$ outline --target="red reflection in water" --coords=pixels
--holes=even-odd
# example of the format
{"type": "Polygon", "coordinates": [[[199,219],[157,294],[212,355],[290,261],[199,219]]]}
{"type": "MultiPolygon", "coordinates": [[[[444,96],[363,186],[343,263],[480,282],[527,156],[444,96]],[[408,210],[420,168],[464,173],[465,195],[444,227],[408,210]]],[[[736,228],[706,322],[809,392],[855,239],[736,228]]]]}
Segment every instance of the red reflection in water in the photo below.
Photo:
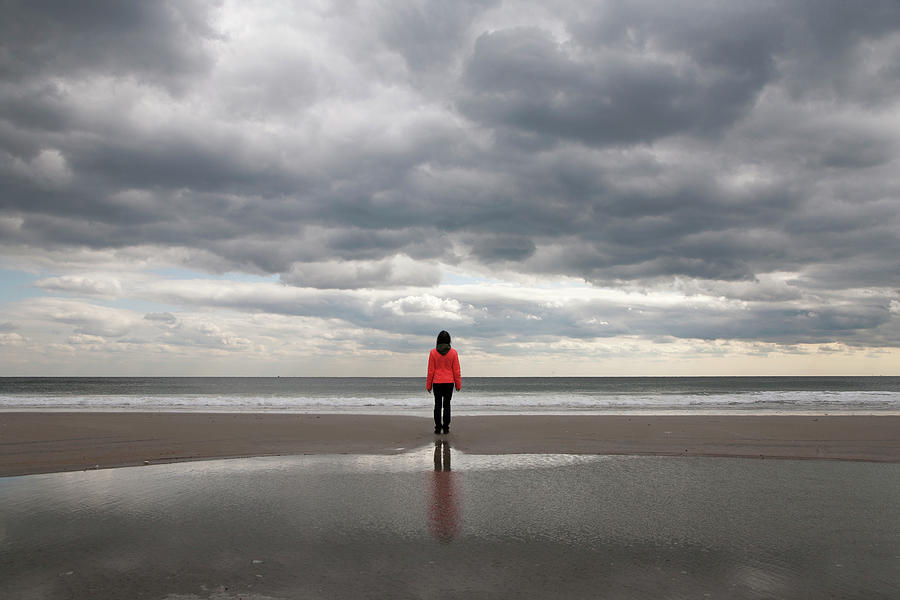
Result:
{"type": "Polygon", "coordinates": [[[429,502],[429,523],[431,534],[436,538],[442,541],[449,541],[458,536],[461,528],[461,501],[455,478],[455,474],[451,472],[450,447],[448,441],[435,441],[434,460],[434,470],[431,474],[429,502]]]}

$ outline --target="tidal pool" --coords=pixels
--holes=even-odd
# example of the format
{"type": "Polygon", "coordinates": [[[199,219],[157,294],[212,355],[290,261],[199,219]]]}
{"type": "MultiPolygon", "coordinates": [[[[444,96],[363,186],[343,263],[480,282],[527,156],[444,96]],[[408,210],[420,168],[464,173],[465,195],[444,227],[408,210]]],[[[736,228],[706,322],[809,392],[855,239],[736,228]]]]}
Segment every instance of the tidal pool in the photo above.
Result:
{"type": "Polygon", "coordinates": [[[0,597],[12,599],[99,598],[167,599],[374,598],[867,598],[900,598],[900,464],[710,458],[543,455],[478,456],[462,454],[446,443],[392,456],[321,455],[223,460],[5,478],[0,481],[0,597]]]}

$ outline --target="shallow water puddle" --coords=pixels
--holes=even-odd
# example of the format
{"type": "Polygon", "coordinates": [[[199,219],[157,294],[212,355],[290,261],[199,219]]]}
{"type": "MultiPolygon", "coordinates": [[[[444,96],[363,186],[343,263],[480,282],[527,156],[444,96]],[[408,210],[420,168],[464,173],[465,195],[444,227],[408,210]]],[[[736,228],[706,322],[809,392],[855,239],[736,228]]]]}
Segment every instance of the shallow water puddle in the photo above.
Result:
{"type": "Polygon", "coordinates": [[[452,448],[452,440],[390,456],[300,456],[221,460],[0,479],[0,596],[11,598],[236,598],[477,596],[658,598],[663,597],[795,598],[829,595],[889,597],[900,587],[900,534],[895,507],[900,505],[900,465],[814,461],[765,461],[734,459],[550,455],[469,456],[452,448]]]}

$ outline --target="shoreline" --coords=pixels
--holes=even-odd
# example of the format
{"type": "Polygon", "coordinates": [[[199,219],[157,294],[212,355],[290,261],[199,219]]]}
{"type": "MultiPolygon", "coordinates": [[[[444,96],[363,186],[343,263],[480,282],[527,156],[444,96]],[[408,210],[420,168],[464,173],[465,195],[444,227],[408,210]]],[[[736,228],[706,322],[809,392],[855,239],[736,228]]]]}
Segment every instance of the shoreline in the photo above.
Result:
{"type": "Polygon", "coordinates": [[[471,454],[573,454],[690,456],[900,462],[900,415],[795,414],[785,415],[741,414],[550,414],[459,414],[454,416],[450,436],[433,436],[430,416],[341,413],[97,412],[34,412],[0,411],[0,477],[213,459],[298,454],[398,454],[431,444],[437,437],[448,440],[454,449],[471,454]]]}
{"type": "MultiPolygon", "coordinates": [[[[661,409],[651,408],[617,409],[551,409],[543,410],[469,409],[453,407],[455,417],[510,416],[704,416],[734,417],[745,416],[900,416],[900,410],[888,409],[859,410],[851,409],[814,410],[772,409],[661,409]]],[[[431,418],[431,407],[412,410],[406,408],[390,409],[339,408],[329,407],[327,411],[313,408],[305,409],[277,409],[261,410],[255,407],[242,409],[238,408],[193,408],[175,409],[168,407],[158,409],[121,407],[84,407],[74,408],[70,406],[46,407],[31,406],[27,407],[0,407],[0,415],[7,413],[62,413],[81,414],[106,413],[129,414],[164,414],[311,415],[331,414],[336,415],[384,416],[431,418]]]]}

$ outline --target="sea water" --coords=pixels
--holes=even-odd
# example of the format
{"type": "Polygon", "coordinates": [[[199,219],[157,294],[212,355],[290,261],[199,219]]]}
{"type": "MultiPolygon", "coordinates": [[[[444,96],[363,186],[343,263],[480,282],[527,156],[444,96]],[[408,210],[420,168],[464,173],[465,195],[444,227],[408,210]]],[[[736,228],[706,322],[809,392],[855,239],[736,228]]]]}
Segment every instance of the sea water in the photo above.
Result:
{"type": "MultiPolygon", "coordinates": [[[[452,396],[457,414],[510,413],[546,413],[709,412],[885,414],[900,412],[900,377],[511,377],[465,377],[463,389],[452,396]]],[[[431,402],[422,377],[343,378],[295,377],[121,377],[117,378],[11,377],[0,378],[0,410],[180,411],[219,412],[329,412],[427,414],[431,402]]]]}

